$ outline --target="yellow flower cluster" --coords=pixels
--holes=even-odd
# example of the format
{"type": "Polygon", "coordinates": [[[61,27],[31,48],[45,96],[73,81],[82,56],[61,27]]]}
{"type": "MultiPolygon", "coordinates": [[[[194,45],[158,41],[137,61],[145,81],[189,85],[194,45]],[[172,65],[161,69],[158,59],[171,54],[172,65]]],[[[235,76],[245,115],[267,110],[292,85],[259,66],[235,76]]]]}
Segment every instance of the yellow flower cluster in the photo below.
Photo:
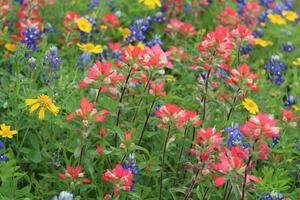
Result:
{"type": "Polygon", "coordinates": [[[294,62],[293,60],[293,64],[297,66],[300,66],[300,58],[297,58],[294,62]]]}
{"type": "Polygon", "coordinates": [[[268,14],[268,17],[273,24],[284,25],[286,24],[286,20],[278,14],[268,14]]]}
{"type": "Polygon", "coordinates": [[[49,96],[42,94],[43,95],[39,95],[36,99],[26,99],[25,102],[27,106],[30,106],[30,114],[39,108],[40,108],[39,113],[38,115],[40,120],[44,120],[45,116],[45,111],[48,110],[54,114],[55,116],[58,114],[59,110],[59,108],[53,104],[53,103],[49,96]]]}
{"type": "Polygon", "coordinates": [[[292,11],[283,11],[282,13],[284,17],[288,20],[293,22],[298,18],[298,14],[296,12],[292,11]]]}

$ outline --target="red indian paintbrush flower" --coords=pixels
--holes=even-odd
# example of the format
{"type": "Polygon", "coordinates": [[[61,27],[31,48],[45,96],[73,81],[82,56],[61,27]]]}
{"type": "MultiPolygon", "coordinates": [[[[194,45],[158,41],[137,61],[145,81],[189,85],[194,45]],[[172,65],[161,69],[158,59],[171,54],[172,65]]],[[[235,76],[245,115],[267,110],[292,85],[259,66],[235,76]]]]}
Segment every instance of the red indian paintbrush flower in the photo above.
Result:
{"type": "Polygon", "coordinates": [[[120,189],[124,189],[129,192],[130,191],[133,184],[133,175],[131,171],[127,169],[124,169],[121,164],[117,164],[115,168],[111,170],[107,170],[103,175],[102,173],[102,179],[107,182],[113,182],[114,184],[114,195],[116,196],[120,193],[120,189]]]}
{"type": "Polygon", "coordinates": [[[229,71],[231,75],[229,78],[226,78],[226,82],[228,83],[232,83],[236,85],[239,85],[239,87],[244,84],[249,87],[250,87],[250,89],[254,91],[259,90],[259,86],[255,83],[254,82],[255,79],[259,78],[259,74],[256,74],[250,71],[250,67],[246,64],[243,64],[239,66],[238,69],[231,69],[230,67],[229,71]]]}
{"type": "Polygon", "coordinates": [[[154,83],[156,82],[150,81],[149,80],[150,88],[149,93],[152,94],[159,96],[163,96],[162,97],[166,96],[166,94],[163,90],[163,88],[165,83],[166,82],[162,81],[158,84],[154,83]]]}
{"type": "Polygon", "coordinates": [[[59,176],[60,179],[64,180],[68,178],[69,178],[73,181],[78,180],[82,182],[83,183],[90,183],[91,181],[90,179],[86,178],[84,178],[84,173],[82,171],[82,166],[79,165],[79,166],[74,167],[74,168],[70,166],[66,166],[65,172],[64,173],[60,173],[59,176]]]}
{"type": "Polygon", "coordinates": [[[87,98],[83,97],[81,100],[81,108],[77,109],[74,113],[69,114],[66,119],[69,120],[71,120],[77,117],[81,117],[80,118],[88,121],[97,122],[101,122],[106,121],[106,115],[110,112],[104,109],[103,109],[99,111],[96,109],[94,103],[89,102],[87,98]]]}
{"type": "Polygon", "coordinates": [[[101,92],[105,92],[109,91],[113,94],[114,94],[118,93],[118,89],[116,86],[117,83],[126,79],[123,75],[117,73],[117,71],[112,69],[112,64],[111,62],[107,62],[101,63],[101,62],[97,60],[95,65],[90,68],[89,69],[89,73],[84,80],[79,83],[80,88],[81,87],[89,87],[92,83],[96,82],[101,89],[101,92]]]}
{"type": "Polygon", "coordinates": [[[258,115],[256,116],[252,116],[245,124],[240,126],[241,131],[243,132],[245,136],[251,138],[256,139],[267,138],[271,138],[278,137],[280,133],[279,134],[279,129],[276,125],[276,119],[274,119],[272,115],[262,113],[258,113],[258,115]]]}

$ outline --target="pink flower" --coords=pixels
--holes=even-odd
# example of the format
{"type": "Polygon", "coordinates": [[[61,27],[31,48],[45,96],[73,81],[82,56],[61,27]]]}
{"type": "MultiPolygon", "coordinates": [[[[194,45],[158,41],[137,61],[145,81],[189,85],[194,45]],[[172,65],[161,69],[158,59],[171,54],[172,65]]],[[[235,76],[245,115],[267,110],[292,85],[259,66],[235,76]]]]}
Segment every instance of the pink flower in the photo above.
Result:
{"type": "Polygon", "coordinates": [[[167,103],[166,105],[162,106],[157,110],[155,114],[159,117],[162,118],[162,124],[166,124],[174,122],[177,123],[178,120],[183,116],[184,110],[179,106],[175,104],[173,104],[167,103]]]}
{"type": "Polygon", "coordinates": [[[166,96],[166,94],[163,90],[163,88],[165,83],[166,82],[162,81],[158,84],[154,83],[156,82],[150,81],[149,84],[150,84],[150,88],[149,93],[152,94],[159,96],[163,96],[162,97],[166,96]]]}
{"type": "Polygon", "coordinates": [[[101,92],[105,92],[109,91],[114,94],[116,93],[117,88],[116,86],[118,82],[125,80],[125,77],[122,75],[117,73],[117,71],[112,69],[112,64],[111,62],[107,62],[101,63],[101,62],[97,60],[95,65],[89,68],[89,73],[84,80],[79,83],[80,88],[81,87],[89,87],[93,82],[97,82],[99,88],[100,87],[101,88],[101,92]]]}
{"type": "Polygon", "coordinates": [[[278,137],[279,135],[279,129],[280,128],[276,127],[276,119],[275,119],[270,115],[262,113],[258,113],[258,115],[256,116],[252,116],[244,125],[240,126],[241,131],[243,132],[246,137],[252,137],[257,139],[264,138],[271,138],[278,137]]]}
{"type": "Polygon", "coordinates": [[[77,117],[77,116],[83,119],[94,122],[101,122],[106,121],[106,115],[110,112],[104,109],[103,109],[99,111],[95,108],[94,107],[94,103],[89,102],[87,98],[83,97],[81,100],[81,108],[77,109],[74,113],[69,114],[66,119],[68,121],[73,119],[77,117]]]}
{"type": "Polygon", "coordinates": [[[211,147],[209,148],[208,149],[208,153],[210,153],[215,149],[221,149],[221,145],[223,140],[222,137],[222,133],[218,133],[215,128],[206,128],[208,129],[203,129],[197,130],[198,138],[197,136],[196,141],[202,146],[211,147]]]}
{"type": "Polygon", "coordinates": [[[120,191],[120,188],[124,189],[129,192],[133,184],[133,175],[131,171],[122,167],[122,165],[118,164],[115,168],[111,170],[107,170],[103,175],[102,173],[102,179],[107,182],[114,182],[114,191],[115,195],[118,195],[120,191]]]}

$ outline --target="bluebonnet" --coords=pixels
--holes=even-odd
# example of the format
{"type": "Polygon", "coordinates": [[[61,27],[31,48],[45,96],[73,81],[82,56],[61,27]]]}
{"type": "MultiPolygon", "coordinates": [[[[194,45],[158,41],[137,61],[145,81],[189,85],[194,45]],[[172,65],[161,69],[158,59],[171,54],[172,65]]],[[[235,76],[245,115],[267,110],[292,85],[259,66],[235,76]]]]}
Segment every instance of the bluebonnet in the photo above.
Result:
{"type": "Polygon", "coordinates": [[[272,138],[272,148],[274,148],[278,143],[281,137],[280,136],[280,135],[277,137],[272,138]]]}
{"type": "Polygon", "coordinates": [[[165,21],[166,21],[166,16],[164,12],[162,12],[158,11],[160,12],[155,13],[153,17],[152,21],[157,23],[161,23],[165,21]]]}
{"type": "Polygon", "coordinates": [[[187,13],[192,11],[192,5],[189,3],[188,3],[184,5],[184,12],[187,13]]]}
{"type": "Polygon", "coordinates": [[[275,0],[260,0],[260,5],[267,7],[269,7],[269,5],[275,2],[275,0]]]}
{"type": "Polygon", "coordinates": [[[160,37],[159,36],[155,36],[151,41],[146,42],[146,45],[149,47],[151,47],[157,44],[161,46],[162,48],[163,44],[163,43],[160,37]]]}
{"type": "Polygon", "coordinates": [[[278,14],[280,14],[283,12],[281,11],[290,10],[295,10],[295,8],[294,1],[292,0],[286,0],[283,2],[278,2],[276,5],[276,6],[273,11],[278,14]]]}
{"type": "Polygon", "coordinates": [[[244,148],[248,148],[249,146],[249,144],[243,144],[243,138],[244,136],[240,129],[240,128],[238,124],[237,125],[228,127],[224,129],[225,132],[229,134],[229,138],[227,143],[230,149],[235,146],[239,144],[240,145],[244,148]]]}
{"type": "Polygon", "coordinates": [[[36,51],[38,50],[37,45],[37,41],[41,36],[42,33],[39,31],[38,27],[34,26],[29,26],[23,34],[24,34],[25,38],[21,40],[21,42],[27,45],[28,49],[33,50],[31,51],[36,51]]]}
{"type": "Polygon", "coordinates": [[[0,148],[5,148],[5,143],[2,141],[0,141],[0,148]]]}
{"type": "Polygon", "coordinates": [[[260,28],[259,28],[254,31],[253,32],[253,36],[256,38],[261,38],[263,35],[263,30],[260,28]]]}
{"type": "Polygon", "coordinates": [[[244,8],[246,4],[246,1],[244,0],[237,0],[238,6],[238,11],[239,15],[243,15],[244,8]]]}
{"type": "Polygon", "coordinates": [[[252,46],[250,44],[247,44],[243,45],[240,49],[240,51],[241,55],[246,55],[251,53],[252,51],[252,46]]]}
{"type": "Polygon", "coordinates": [[[271,81],[277,85],[281,85],[285,80],[285,79],[283,76],[282,72],[286,70],[286,66],[285,65],[281,60],[281,58],[277,55],[273,55],[268,61],[268,63],[262,67],[267,71],[268,75],[268,77],[271,81]]]}
{"type": "Polygon", "coordinates": [[[265,195],[263,195],[262,200],[283,200],[284,198],[284,196],[282,194],[275,191],[273,191],[269,194],[265,195]]]}
{"type": "Polygon", "coordinates": [[[58,52],[57,47],[53,46],[54,47],[51,47],[47,54],[44,58],[44,60],[43,64],[47,66],[50,73],[53,73],[53,79],[57,79],[59,78],[59,74],[58,76],[57,72],[60,68],[60,64],[62,63],[62,59],[58,57],[58,52]]]}
{"type": "MultiPolygon", "coordinates": [[[[137,166],[137,162],[135,156],[134,152],[133,154],[132,152],[130,155],[129,153],[129,158],[125,160],[124,164],[122,165],[124,169],[128,169],[129,170],[135,175],[139,174],[139,170],[137,166]]],[[[135,183],[137,182],[136,179],[133,182],[133,183],[131,187],[131,191],[133,192],[135,191],[134,186],[135,183]]]]}
{"type": "Polygon", "coordinates": [[[257,20],[258,20],[259,23],[264,23],[269,21],[268,17],[268,13],[269,14],[273,12],[270,10],[265,11],[261,12],[261,13],[257,20]]]}
{"type": "Polygon", "coordinates": [[[290,52],[294,50],[295,49],[293,43],[289,41],[285,43],[284,43],[282,47],[282,51],[285,52],[290,52]]]}
{"type": "Polygon", "coordinates": [[[60,192],[59,196],[55,196],[51,198],[53,199],[50,200],[73,200],[74,198],[74,197],[73,193],[65,191],[61,191],[63,192],[60,192]]]}
{"type": "Polygon", "coordinates": [[[0,155],[0,161],[8,161],[9,160],[7,156],[5,156],[2,152],[0,155]]]}
{"type": "Polygon", "coordinates": [[[297,101],[296,97],[290,94],[288,94],[286,98],[285,105],[287,108],[290,108],[297,103],[297,101]]]}
{"type": "Polygon", "coordinates": [[[80,56],[78,63],[78,66],[81,68],[87,66],[91,61],[92,63],[92,59],[91,57],[92,53],[87,51],[84,51],[80,56]]]}
{"type": "MultiPolygon", "coordinates": [[[[154,107],[154,108],[156,111],[160,109],[161,107],[161,105],[157,105],[155,106],[154,107]]],[[[155,113],[151,113],[150,115],[151,117],[155,117],[157,115],[155,113]]]]}
{"type": "Polygon", "coordinates": [[[140,42],[144,41],[146,37],[145,35],[147,30],[149,29],[150,25],[151,18],[149,17],[146,17],[142,18],[137,18],[134,22],[134,24],[130,29],[131,32],[129,37],[126,38],[126,42],[127,44],[133,42],[140,42]]]}
{"type": "Polygon", "coordinates": [[[299,139],[296,147],[296,149],[300,151],[300,141],[299,139]]]}
{"type": "Polygon", "coordinates": [[[99,6],[100,1],[98,0],[91,0],[89,4],[89,11],[91,11],[95,9],[99,6]]]}

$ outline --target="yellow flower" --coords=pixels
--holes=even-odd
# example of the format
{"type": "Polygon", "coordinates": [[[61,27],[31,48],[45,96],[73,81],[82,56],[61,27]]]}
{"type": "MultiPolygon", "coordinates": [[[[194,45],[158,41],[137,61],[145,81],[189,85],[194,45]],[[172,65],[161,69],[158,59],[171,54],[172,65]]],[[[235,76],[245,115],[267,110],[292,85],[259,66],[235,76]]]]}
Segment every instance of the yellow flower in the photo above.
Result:
{"type": "Polygon", "coordinates": [[[270,45],[273,45],[273,42],[266,40],[264,40],[260,38],[254,38],[253,41],[256,42],[254,43],[263,47],[266,47],[270,45]]]}
{"type": "Polygon", "coordinates": [[[157,7],[161,7],[161,3],[160,0],[139,0],[139,2],[143,2],[144,4],[145,5],[150,9],[152,10],[156,8],[157,7]]]}
{"type": "Polygon", "coordinates": [[[144,50],[145,49],[145,45],[143,43],[139,42],[134,46],[130,44],[129,47],[132,51],[135,47],[141,48],[139,49],[144,50]]]}
{"type": "Polygon", "coordinates": [[[268,17],[273,24],[277,24],[282,25],[286,24],[286,20],[279,15],[277,14],[268,14],[268,17]]]}
{"type": "Polygon", "coordinates": [[[121,28],[121,26],[118,30],[120,31],[123,36],[123,40],[124,40],[128,37],[129,37],[131,33],[130,29],[126,28],[121,28]]]}
{"type": "Polygon", "coordinates": [[[98,54],[103,52],[103,49],[101,45],[95,45],[91,43],[86,43],[88,44],[77,44],[77,45],[80,49],[80,50],[89,52],[93,53],[98,54]]]}
{"type": "Polygon", "coordinates": [[[293,105],[292,108],[293,110],[298,111],[300,110],[300,106],[296,105],[293,105]]]}
{"type": "Polygon", "coordinates": [[[293,64],[297,66],[300,66],[300,58],[297,58],[294,62],[293,60],[293,64]]]}
{"type": "Polygon", "coordinates": [[[88,20],[84,18],[81,18],[77,20],[76,23],[78,28],[82,31],[88,33],[90,33],[92,29],[92,25],[88,20]]]}
{"type": "Polygon", "coordinates": [[[176,82],[176,78],[174,76],[170,75],[165,75],[165,79],[169,82],[176,82]]]}
{"type": "Polygon", "coordinates": [[[0,136],[10,138],[14,137],[12,136],[18,133],[17,132],[16,130],[10,130],[11,127],[9,125],[1,124],[0,136]]]}
{"type": "Polygon", "coordinates": [[[242,103],[243,106],[249,113],[254,114],[258,113],[259,111],[259,109],[257,105],[253,100],[249,98],[245,98],[243,102],[242,103]]]}
{"type": "Polygon", "coordinates": [[[282,13],[285,18],[290,21],[293,21],[294,22],[298,17],[297,13],[292,11],[283,11],[282,13]]]}
{"type": "Polygon", "coordinates": [[[31,106],[30,111],[30,113],[34,112],[36,110],[40,107],[39,114],[39,118],[40,120],[44,120],[45,116],[45,111],[48,110],[54,114],[55,116],[58,114],[59,110],[59,108],[53,104],[53,103],[49,96],[42,94],[37,97],[37,99],[26,99],[25,102],[28,105],[26,106],[31,106]]]}
{"type": "Polygon", "coordinates": [[[6,42],[5,47],[8,51],[14,51],[16,49],[17,45],[14,43],[7,43],[6,42]]]}
{"type": "Polygon", "coordinates": [[[105,25],[101,25],[100,28],[102,30],[106,30],[107,28],[107,26],[105,25]]]}

